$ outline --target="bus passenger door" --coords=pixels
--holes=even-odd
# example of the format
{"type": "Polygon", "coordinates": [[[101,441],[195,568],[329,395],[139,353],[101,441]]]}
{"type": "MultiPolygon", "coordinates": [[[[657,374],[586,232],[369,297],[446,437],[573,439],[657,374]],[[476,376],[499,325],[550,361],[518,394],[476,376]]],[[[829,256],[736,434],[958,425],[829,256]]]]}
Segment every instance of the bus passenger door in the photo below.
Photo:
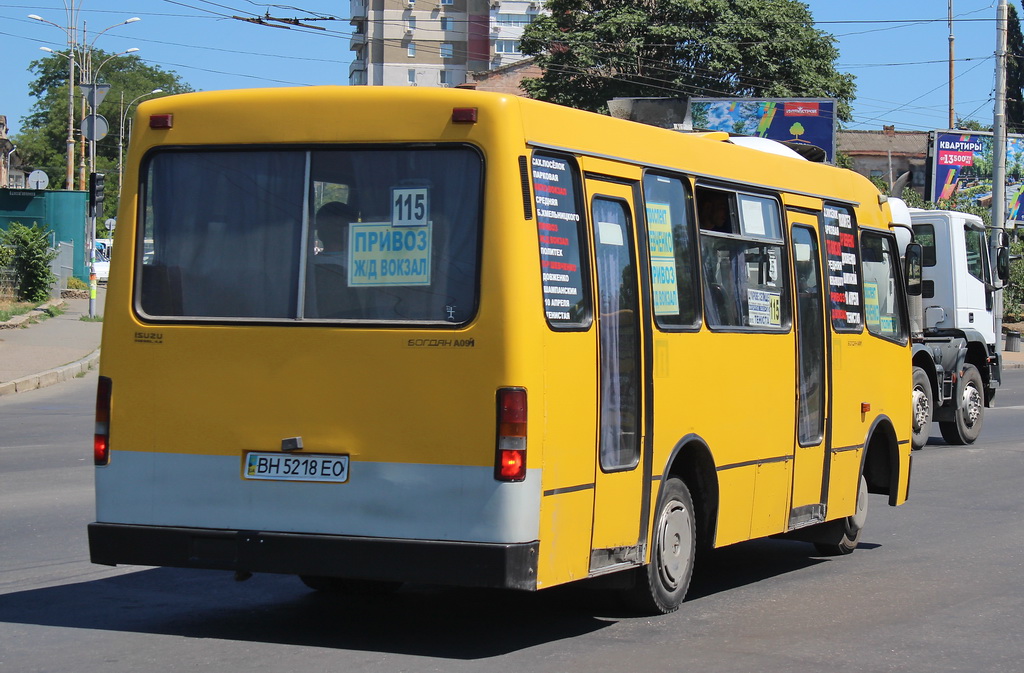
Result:
{"type": "Polygon", "coordinates": [[[589,181],[588,193],[592,195],[591,214],[597,296],[598,382],[599,415],[595,467],[595,495],[590,572],[598,573],[643,561],[643,542],[646,538],[646,525],[640,520],[646,511],[645,485],[650,482],[643,479],[645,359],[643,355],[643,323],[639,298],[639,268],[634,236],[633,191],[627,186],[589,181]]]}
{"type": "Polygon", "coordinates": [[[826,350],[826,318],[824,310],[821,256],[816,229],[797,223],[792,226],[791,235],[796,294],[796,325],[798,356],[797,379],[797,426],[793,478],[793,496],[788,528],[793,529],[824,521],[828,490],[829,464],[826,448],[826,417],[828,408],[828,354],[826,350]]]}

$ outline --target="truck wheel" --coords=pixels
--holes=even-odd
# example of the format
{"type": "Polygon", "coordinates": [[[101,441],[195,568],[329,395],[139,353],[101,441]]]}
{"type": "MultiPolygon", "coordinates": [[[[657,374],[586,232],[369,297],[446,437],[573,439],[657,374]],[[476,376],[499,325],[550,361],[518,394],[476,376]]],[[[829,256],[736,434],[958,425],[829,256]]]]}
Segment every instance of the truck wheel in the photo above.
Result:
{"type": "Polygon", "coordinates": [[[632,607],[647,614],[665,614],[675,611],[683,601],[689,585],[694,564],[696,541],[696,521],[691,496],[685,484],[679,478],[670,478],[665,482],[659,502],[653,534],[650,564],[634,570],[635,575],[634,586],[627,591],[624,597],[632,607]]]}
{"type": "Polygon", "coordinates": [[[941,433],[947,443],[956,445],[971,444],[980,436],[984,419],[984,401],[983,384],[980,374],[974,365],[965,364],[958,383],[956,401],[959,407],[955,410],[954,421],[940,422],[941,433]]]}
{"type": "Polygon", "coordinates": [[[927,375],[924,370],[918,367],[913,367],[913,412],[912,435],[912,448],[916,450],[927,444],[933,416],[933,400],[931,384],[927,375]]]}
{"type": "Polygon", "coordinates": [[[865,477],[861,475],[855,513],[851,516],[817,525],[813,542],[819,554],[832,556],[850,554],[856,549],[867,517],[868,496],[867,483],[865,477]]]}

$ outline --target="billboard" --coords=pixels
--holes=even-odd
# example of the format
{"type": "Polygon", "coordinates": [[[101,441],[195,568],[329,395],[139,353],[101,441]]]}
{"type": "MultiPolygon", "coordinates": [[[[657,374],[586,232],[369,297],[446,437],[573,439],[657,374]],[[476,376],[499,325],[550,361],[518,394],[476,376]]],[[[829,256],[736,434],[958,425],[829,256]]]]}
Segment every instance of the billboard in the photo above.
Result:
{"type": "MultiPolygon", "coordinates": [[[[930,190],[931,201],[937,202],[955,197],[961,201],[988,208],[992,203],[993,136],[992,132],[932,131],[931,138],[930,190]]],[[[1007,136],[1006,159],[1006,211],[1008,220],[1024,222],[1024,136],[1013,134],[1007,136]]]]}
{"type": "Polygon", "coordinates": [[[811,145],[818,147],[825,151],[827,162],[834,163],[836,151],[837,107],[836,100],[821,98],[764,99],[711,98],[691,98],[689,116],[693,129],[716,130],[745,135],[762,137],[778,141],[811,145]]]}

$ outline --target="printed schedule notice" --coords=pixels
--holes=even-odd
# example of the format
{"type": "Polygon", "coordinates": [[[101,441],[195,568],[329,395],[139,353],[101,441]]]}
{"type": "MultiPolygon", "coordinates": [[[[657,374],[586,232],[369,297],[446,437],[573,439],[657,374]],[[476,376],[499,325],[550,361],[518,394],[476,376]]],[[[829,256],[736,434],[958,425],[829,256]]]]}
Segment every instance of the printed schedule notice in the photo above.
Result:
{"type": "Polygon", "coordinates": [[[851,215],[844,209],[833,207],[826,207],[824,211],[824,240],[826,248],[827,271],[830,313],[833,325],[837,329],[859,330],[861,326],[861,301],[858,268],[858,261],[856,237],[851,215]]]}
{"type": "Polygon", "coordinates": [[[538,225],[538,239],[541,257],[544,304],[547,318],[553,324],[578,322],[581,318],[579,309],[585,297],[580,266],[580,249],[578,237],[580,216],[577,210],[571,168],[565,160],[534,155],[532,170],[538,225]]]}

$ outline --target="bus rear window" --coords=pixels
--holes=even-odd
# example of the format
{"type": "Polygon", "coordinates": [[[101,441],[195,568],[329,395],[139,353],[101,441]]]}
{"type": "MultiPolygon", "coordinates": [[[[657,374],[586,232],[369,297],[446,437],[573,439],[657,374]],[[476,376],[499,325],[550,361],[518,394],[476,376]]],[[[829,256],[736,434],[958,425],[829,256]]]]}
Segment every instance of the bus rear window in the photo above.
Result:
{"type": "Polygon", "coordinates": [[[155,319],[398,322],[456,325],[469,321],[476,312],[483,167],[479,153],[464,146],[430,148],[205,150],[166,150],[153,153],[145,163],[138,258],[141,266],[135,302],[140,314],[155,319]]]}

